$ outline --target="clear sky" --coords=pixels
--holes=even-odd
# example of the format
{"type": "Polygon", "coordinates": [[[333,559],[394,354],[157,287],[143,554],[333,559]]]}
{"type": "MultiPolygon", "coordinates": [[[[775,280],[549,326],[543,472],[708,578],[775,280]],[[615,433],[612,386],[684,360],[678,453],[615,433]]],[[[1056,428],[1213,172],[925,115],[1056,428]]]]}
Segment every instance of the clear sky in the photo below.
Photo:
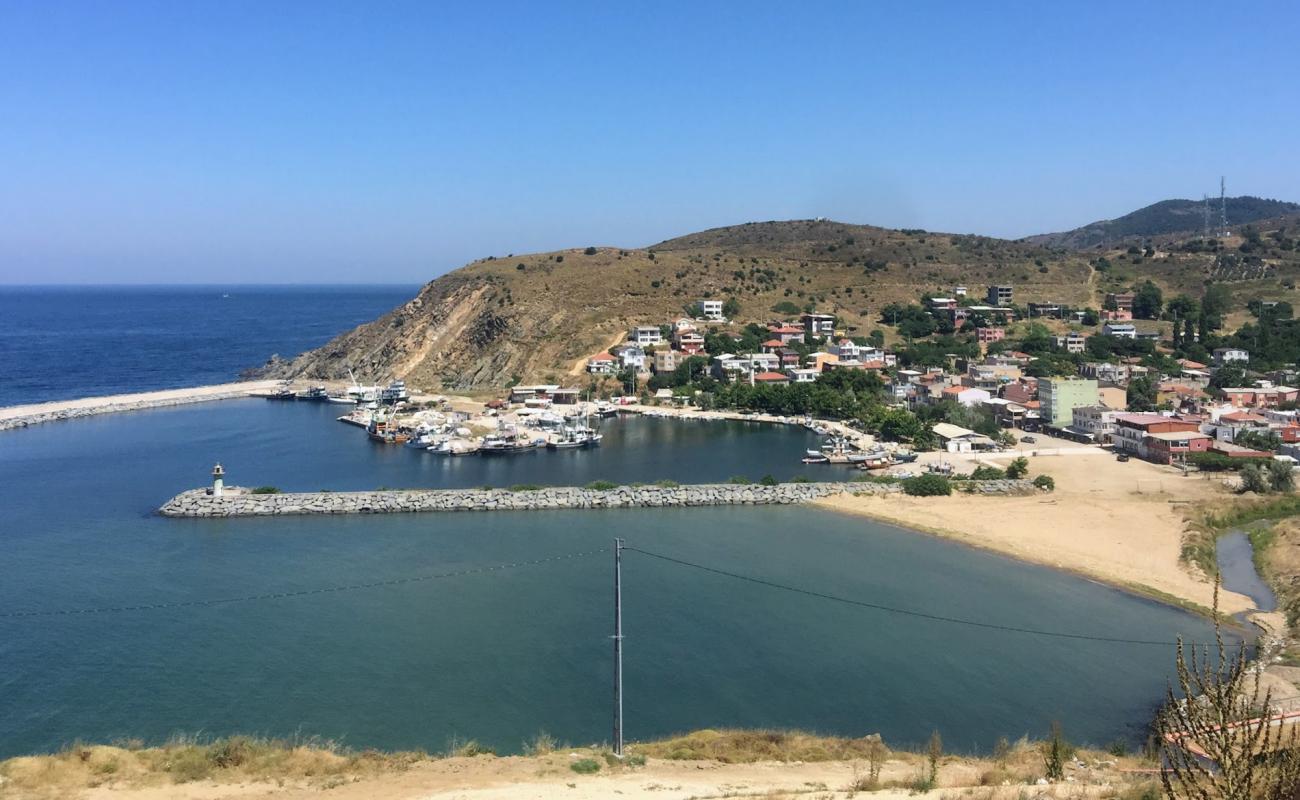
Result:
{"type": "Polygon", "coordinates": [[[1227,174],[1229,192],[1300,201],[1300,3],[1288,2],[695,2],[487,3],[383,2],[0,0],[0,282],[416,282],[481,256],[600,244],[640,246],[696,230],[746,221],[824,216],[850,222],[1016,237],[1116,216],[1159,199],[1217,193],[1219,174],[1227,174]]]}

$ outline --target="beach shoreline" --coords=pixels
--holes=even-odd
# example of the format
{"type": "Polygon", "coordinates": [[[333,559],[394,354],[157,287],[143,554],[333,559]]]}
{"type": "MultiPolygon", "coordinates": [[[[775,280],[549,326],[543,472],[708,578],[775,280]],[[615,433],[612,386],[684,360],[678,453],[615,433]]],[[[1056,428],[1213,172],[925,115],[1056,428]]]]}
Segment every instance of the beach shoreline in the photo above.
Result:
{"type": "MultiPolygon", "coordinates": [[[[1187,523],[1182,510],[1194,503],[1211,501],[1225,491],[1219,483],[1201,478],[1180,478],[1144,461],[1119,464],[1111,459],[1030,456],[1030,473],[1052,475],[1057,487],[1053,493],[1027,497],[996,497],[958,493],[948,497],[869,496],[839,495],[812,500],[810,507],[863,517],[1086,578],[1152,600],[1207,615],[1213,603],[1213,584],[1180,560],[1182,539],[1187,523]],[[1138,490],[1146,481],[1154,485],[1146,492],[1138,490]]],[[[1226,590],[1220,592],[1220,611],[1229,614],[1248,613],[1253,621],[1270,633],[1286,630],[1273,616],[1260,612],[1247,596],[1226,590]]],[[[1013,452],[981,460],[995,464],[1020,454],[1013,452]]]]}

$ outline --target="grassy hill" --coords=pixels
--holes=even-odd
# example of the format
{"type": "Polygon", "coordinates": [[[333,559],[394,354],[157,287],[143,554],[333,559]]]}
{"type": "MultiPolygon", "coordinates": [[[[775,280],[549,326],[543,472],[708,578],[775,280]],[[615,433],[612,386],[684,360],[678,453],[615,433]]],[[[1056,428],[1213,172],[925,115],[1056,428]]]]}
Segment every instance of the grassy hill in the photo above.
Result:
{"type": "Polygon", "coordinates": [[[1237,227],[1231,237],[1209,241],[1172,235],[1146,245],[1073,251],[1049,248],[1039,243],[915,230],[893,230],[821,220],[746,223],[694,233],[645,248],[588,247],[537,254],[484,258],[431,281],[411,302],[288,363],[271,364],[266,375],[345,378],[350,367],[366,379],[404,378],[420,389],[489,390],[523,380],[582,384],[585,359],[621,341],[632,325],[667,323],[700,298],[736,298],[741,308],[734,325],[796,316],[802,309],[834,314],[849,332],[864,335],[879,327],[891,338],[892,331],[878,319],[881,307],[894,301],[914,302],[924,293],[945,294],[959,283],[980,297],[989,283],[1012,283],[1016,302],[1047,301],[1098,308],[1106,291],[1123,290],[1150,278],[1170,297],[1180,292],[1199,297],[1209,280],[1228,284],[1238,309],[1254,298],[1285,299],[1300,305],[1300,213],[1237,227]]]}
{"type": "MultiPolygon", "coordinates": [[[[1204,232],[1206,205],[1201,201],[1172,199],[1158,202],[1115,219],[1098,221],[1070,231],[1032,236],[1024,241],[1049,247],[1079,250],[1104,248],[1132,241],[1175,235],[1194,236],[1204,232]]],[[[1300,204],[1248,196],[1226,198],[1226,214],[1229,227],[1234,228],[1289,214],[1300,212],[1300,204]]],[[[1211,230],[1219,226],[1222,215],[1219,201],[1215,198],[1209,204],[1211,230]]]]}
{"type": "Polygon", "coordinates": [[[702,298],[735,298],[740,304],[739,324],[795,315],[803,308],[837,315],[850,330],[868,331],[879,326],[875,316],[886,302],[915,300],[923,291],[949,292],[954,284],[965,284],[980,293],[988,282],[1014,282],[1020,302],[1037,299],[1082,303],[1092,297],[1087,283],[1092,272],[1084,256],[1050,251],[1037,245],[975,236],[892,230],[820,220],[753,223],[705,231],[640,249],[589,247],[545,253],[482,259],[432,281],[411,302],[287,364],[272,365],[271,374],[326,378],[346,377],[349,366],[368,378],[403,377],[418,387],[469,390],[504,386],[513,381],[565,380],[580,375],[586,358],[619,342],[631,325],[664,323],[682,315],[686,306],[702,298]]]}

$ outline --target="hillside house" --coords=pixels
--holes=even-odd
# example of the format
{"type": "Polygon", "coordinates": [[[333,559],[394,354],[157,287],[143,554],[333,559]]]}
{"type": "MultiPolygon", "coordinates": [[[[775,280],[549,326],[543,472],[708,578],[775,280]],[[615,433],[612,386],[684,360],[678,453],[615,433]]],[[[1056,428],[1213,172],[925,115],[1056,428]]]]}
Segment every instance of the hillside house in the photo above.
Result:
{"type": "Polygon", "coordinates": [[[755,384],[770,385],[782,385],[791,383],[791,379],[786,373],[771,371],[756,372],[753,376],[753,380],[755,384]]]}
{"type": "Polygon", "coordinates": [[[1071,424],[1065,429],[1075,434],[1088,437],[1090,441],[1100,444],[1106,444],[1112,440],[1115,427],[1115,418],[1119,412],[1104,405],[1079,406],[1073,409],[1071,424]]]}
{"type": "Polygon", "coordinates": [[[661,374],[673,372],[684,360],[683,355],[678,351],[666,348],[655,351],[653,355],[653,367],[655,372],[661,374]]]}
{"type": "Polygon", "coordinates": [[[1249,361],[1249,352],[1243,349],[1232,347],[1222,347],[1213,349],[1213,362],[1216,367],[1220,367],[1231,364],[1245,366],[1249,361]]]}
{"type": "Polygon", "coordinates": [[[1099,317],[1104,322],[1131,322],[1134,318],[1130,310],[1115,310],[1101,309],[1099,317]]]}
{"type": "Polygon", "coordinates": [[[763,353],[775,353],[780,350],[783,349],[784,345],[779,339],[770,339],[761,343],[760,348],[763,353]]]}
{"type": "Polygon", "coordinates": [[[674,341],[676,348],[686,355],[696,355],[704,352],[704,337],[693,329],[685,331],[679,331],[675,334],[674,341]]]}
{"type": "Polygon", "coordinates": [[[1004,340],[1006,335],[1005,329],[1001,327],[980,327],[975,329],[977,343],[985,344],[1004,340]]]}
{"type": "Polygon", "coordinates": [[[1130,323],[1125,323],[1108,321],[1103,324],[1102,331],[1103,335],[1120,338],[1137,339],[1137,331],[1135,326],[1130,323]]]}
{"type": "Polygon", "coordinates": [[[626,344],[616,349],[616,354],[621,364],[622,368],[629,368],[633,369],[638,373],[647,371],[647,356],[645,351],[642,347],[632,344],[626,344]]]}
{"type": "Polygon", "coordinates": [[[1105,295],[1104,308],[1131,312],[1135,295],[1131,292],[1118,293],[1110,292],[1105,295]]]}
{"type": "Polygon", "coordinates": [[[1009,285],[989,285],[987,292],[987,303],[991,306],[1010,306],[1013,302],[1013,287],[1009,285]]]}
{"type": "Polygon", "coordinates": [[[833,315],[807,313],[802,315],[801,320],[806,336],[825,337],[833,335],[835,327],[835,319],[833,315]]]}
{"type": "Polygon", "coordinates": [[[658,326],[647,326],[635,326],[629,333],[628,341],[639,346],[648,346],[662,344],[664,340],[662,332],[658,326]]]}
{"type": "Polygon", "coordinates": [[[819,374],[818,370],[810,368],[802,368],[793,367],[785,369],[785,374],[790,377],[792,383],[811,383],[815,382],[819,374]]]}
{"type": "Polygon", "coordinates": [[[1059,318],[1063,316],[1065,312],[1065,306],[1058,302],[1029,302],[1027,308],[1029,317],[1048,317],[1059,318]]]}
{"type": "Polygon", "coordinates": [[[723,321],[723,301],[719,300],[713,300],[703,299],[698,301],[701,313],[703,319],[713,321],[723,321]]]}
{"type": "Polygon", "coordinates": [[[1077,332],[1071,332],[1064,335],[1054,337],[1054,342],[1057,348],[1071,354],[1076,354],[1085,352],[1086,348],[1086,337],[1077,332]]]}
{"type": "Polygon", "coordinates": [[[1281,386],[1262,388],[1225,388],[1221,390],[1225,401],[1238,408],[1274,408],[1283,403],[1295,403],[1300,396],[1300,391],[1294,388],[1281,386]]]}
{"type": "Polygon", "coordinates": [[[595,375],[609,375],[615,373],[618,369],[618,360],[612,355],[607,352],[603,352],[590,357],[587,362],[586,369],[588,373],[595,375]]]}
{"type": "Polygon", "coordinates": [[[769,326],[768,330],[772,338],[778,339],[784,344],[788,344],[793,341],[803,342],[805,332],[803,328],[787,324],[777,325],[769,326]]]}
{"type": "Polygon", "coordinates": [[[943,398],[952,400],[967,408],[982,404],[992,398],[987,390],[965,386],[955,385],[946,387],[942,391],[943,398]]]}

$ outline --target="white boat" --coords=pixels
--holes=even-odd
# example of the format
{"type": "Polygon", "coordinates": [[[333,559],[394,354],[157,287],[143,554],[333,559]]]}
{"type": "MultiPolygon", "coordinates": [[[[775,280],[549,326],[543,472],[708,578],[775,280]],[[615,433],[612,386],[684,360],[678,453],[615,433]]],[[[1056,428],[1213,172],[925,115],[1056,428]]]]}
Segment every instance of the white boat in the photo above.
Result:
{"type": "Polygon", "coordinates": [[[377,399],[381,402],[386,403],[394,403],[406,401],[409,397],[405,383],[401,380],[392,380],[389,385],[380,391],[377,399]]]}
{"type": "Polygon", "coordinates": [[[355,397],[348,396],[330,395],[325,399],[329,403],[340,404],[355,405],[357,401],[355,397]]]}

